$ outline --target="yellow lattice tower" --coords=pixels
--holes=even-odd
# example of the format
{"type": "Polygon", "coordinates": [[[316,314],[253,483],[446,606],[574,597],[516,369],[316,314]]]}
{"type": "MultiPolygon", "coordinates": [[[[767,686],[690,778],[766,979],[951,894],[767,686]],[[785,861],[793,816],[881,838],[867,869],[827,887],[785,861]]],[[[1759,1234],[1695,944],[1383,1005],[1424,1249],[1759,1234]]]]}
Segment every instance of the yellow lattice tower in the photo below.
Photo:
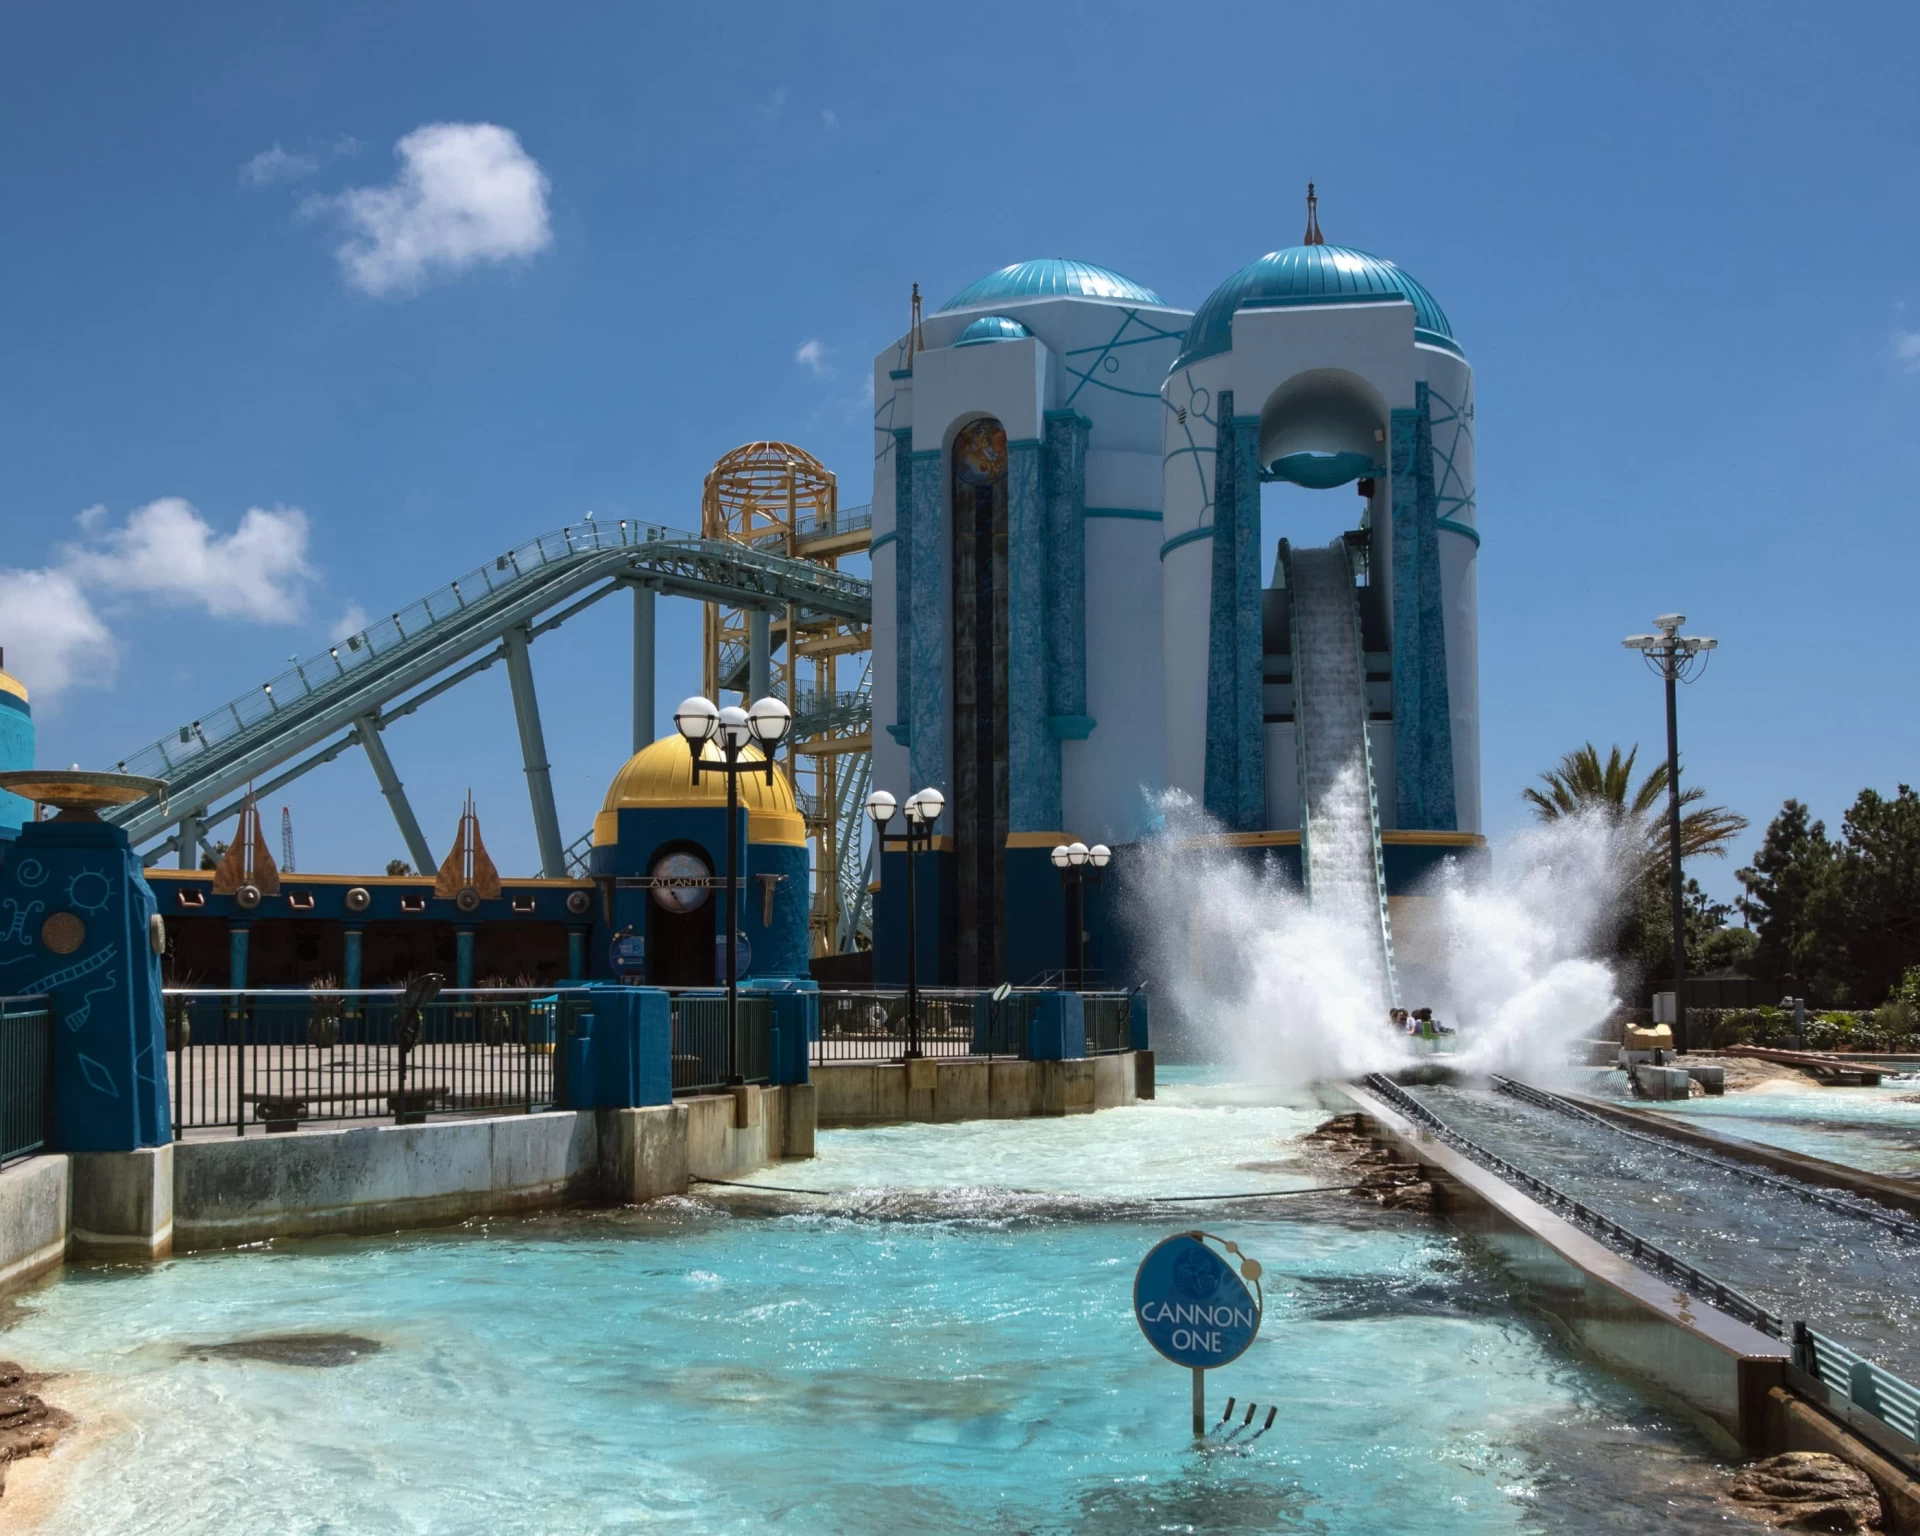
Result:
{"type": "MultiPolygon", "coordinates": [[[[814,893],[810,919],[812,952],[832,953],[840,922],[841,858],[857,856],[857,850],[843,849],[837,819],[846,754],[870,752],[870,733],[845,729],[838,664],[841,657],[871,649],[871,631],[822,616],[807,617],[790,607],[770,620],[769,679],[773,692],[788,704],[796,719],[786,761],[814,849],[814,893]],[[811,678],[800,677],[801,663],[811,663],[811,678]]],[[[871,532],[867,518],[856,528],[840,528],[836,478],[813,455],[789,443],[761,442],[740,446],[718,460],[703,482],[702,537],[733,541],[836,568],[840,557],[869,548],[871,532]]],[[[724,704],[728,693],[747,703],[750,637],[749,611],[711,602],[705,606],[703,682],[706,696],[724,704]]]]}

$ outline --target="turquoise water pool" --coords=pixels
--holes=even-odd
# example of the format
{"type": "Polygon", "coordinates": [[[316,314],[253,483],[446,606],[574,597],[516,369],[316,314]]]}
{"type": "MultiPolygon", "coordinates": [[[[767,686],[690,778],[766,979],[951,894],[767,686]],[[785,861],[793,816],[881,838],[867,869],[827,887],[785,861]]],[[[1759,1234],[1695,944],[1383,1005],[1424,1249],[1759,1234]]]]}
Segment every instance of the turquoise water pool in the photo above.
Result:
{"type": "Polygon", "coordinates": [[[1638,1106],[1697,1119],[1724,1133],[1867,1171],[1909,1178],[1920,1177],[1920,1079],[1892,1078],[1873,1088],[1822,1087],[1781,1081],[1736,1094],[1638,1106]]]}
{"type": "Polygon", "coordinates": [[[1167,1085],[1157,1104],[1064,1120],[823,1133],[820,1157],[759,1176],[821,1195],[726,1190],[637,1210],[490,1223],[406,1238],[286,1244],[141,1268],[69,1270],[16,1308],[0,1349],[38,1368],[75,1373],[64,1386],[90,1423],[50,1476],[60,1496],[42,1530],[57,1534],[694,1531],[998,1532],[1289,1531],[1380,1533],[1727,1529],[1707,1490],[1717,1473],[1705,1442],[1612,1377],[1568,1357],[1469,1250],[1431,1224],[1316,1195],[1283,1208],[1203,1204],[1200,1216],[1138,1204],[1139,1196],[1304,1186],[1327,1181],[1291,1140],[1321,1117],[1261,1092],[1189,1081],[1167,1085]],[[1215,1415],[1229,1394],[1281,1407],[1272,1431],[1248,1443],[1193,1445],[1186,1374],[1150,1353],[1130,1315],[1130,1278],[1153,1241],[1194,1224],[1231,1235],[1267,1266],[1267,1316],[1254,1348],[1210,1383],[1215,1415]],[[266,1334],[355,1334],[379,1346],[333,1366],[290,1365],[209,1350],[266,1334]]]}

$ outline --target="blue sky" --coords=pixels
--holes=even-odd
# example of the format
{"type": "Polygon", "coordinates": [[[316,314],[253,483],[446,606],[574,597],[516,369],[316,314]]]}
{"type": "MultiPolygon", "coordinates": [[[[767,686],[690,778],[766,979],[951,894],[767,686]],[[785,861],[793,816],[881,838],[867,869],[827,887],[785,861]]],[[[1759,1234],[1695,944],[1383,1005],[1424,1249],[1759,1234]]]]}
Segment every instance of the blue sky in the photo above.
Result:
{"type": "MultiPolygon", "coordinates": [[[[1302,184],[1317,181],[1327,237],[1394,258],[1439,297],[1477,370],[1484,789],[1491,831],[1520,824],[1519,788],[1576,743],[1660,743],[1660,689],[1617,641],[1672,609],[1723,647],[1682,708],[1689,771],[1760,828],[1788,794],[1835,822],[1858,789],[1915,776],[1913,597],[1920,440],[1920,217],[1915,214],[1917,13],[1908,7],[1285,6],[552,8],[341,4],[322,7],[12,7],[0,22],[0,322],[9,364],[0,374],[0,644],[35,688],[43,763],[105,765],[325,644],[344,614],[387,612],[505,547],[592,510],[692,527],[705,467],[738,441],[784,436],[817,452],[856,502],[871,488],[866,360],[904,325],[911,281],[935,304],[988,269],[1038,254],[1109,264],[1189,307],[1238,265],[1300,237],[1302,184]],[[436,219],[434,167],[485,181],[484,220],[436,219]]],[[[470,784],[503,869],[536,863],[503,668],[387,733],[432,843],[445,847],[470,784]]],[[[606,604],[534,648],[566,835],[585,827],[626,747],[623,613],[606,604]]],[[[350,755],[289,789],[305,867],[367,868],[403,852],[365,763],[350,755]]],[[[663,605],[661,708],[698,684],[695,609],[663,605]]]]}

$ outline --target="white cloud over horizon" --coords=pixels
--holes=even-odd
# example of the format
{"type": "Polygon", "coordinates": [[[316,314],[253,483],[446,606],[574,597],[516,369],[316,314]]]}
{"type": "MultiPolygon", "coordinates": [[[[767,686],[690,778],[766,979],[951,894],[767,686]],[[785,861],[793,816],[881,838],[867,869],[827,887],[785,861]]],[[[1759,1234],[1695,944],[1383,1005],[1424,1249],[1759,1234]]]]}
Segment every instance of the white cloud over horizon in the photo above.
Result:
{"type": "Polygon", "coordinates": [[[1891,333],[1890,341],[1895,358],[1908,373],[1920,373],[1920,331],[1905,330],[1897,325],[1891,333]]]}
{"type": "Polygon", "coordinates": [[[815,378],[832,378],[837,371],[827,360],[829,350],[824,341],[814,337],[802,343],[795,352],[795,362],[808,368],[815,378]]]}
{"type": "Polygon", "coordinates": [[[478,265],[529,260],[553,242],[548,206],[549,178],[512,131],[491,123],[441,123],[423,124],[394,145],[401,170],[387,186],[357,188],[308,202],[308,212],[337,214],[350,231],[335,253],[347,284],[374,297],[407,297],[436,280],[455,277],[478,265]]]}
{"type": "Polygon", "coordinates": [[[303,618],[306,589],[317,576],[307,559],[309,524],[300,508],[249,508],[231,533],[220,533],[184,498],[164,497],[136,509],[116,528],[103,506],[86,507],[77,517],[84,541],[61,546],[48,566],[37,569],[0,568],[0,643],[8,652],[8,668],[39,698],[52,698],[75,686],[107,687],[111,685],[119,652],[101,605],[142,599],[161,606],[198,608],[213,618],[296,624],[303,618]]]}
{"type": "Polygon", "coordinates": [[[327,161],[356,152],[359,143],[350,136],[343,135],[329,143],[300,152],[288,152],[277,140],[269,149],[259,152],[241,166],[238,178],[244,186],[257,187],[304,179],[317,173],[327,161]]]}

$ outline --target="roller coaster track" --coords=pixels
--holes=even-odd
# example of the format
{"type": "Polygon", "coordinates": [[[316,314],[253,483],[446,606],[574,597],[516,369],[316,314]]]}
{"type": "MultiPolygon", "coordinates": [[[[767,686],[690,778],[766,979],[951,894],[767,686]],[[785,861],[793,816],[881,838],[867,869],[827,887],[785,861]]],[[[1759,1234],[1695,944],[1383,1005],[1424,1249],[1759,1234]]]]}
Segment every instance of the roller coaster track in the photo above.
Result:
{"type": "MultiPolygon", "coordinates": [[[[562,876],[568,860],[558,832],[528,652],[530,642],[608,596],[631,589],[785,613],[789,607],[866,626],[872,619],[869,580],[736,542],[700,539],[652,523],[588,521],[540,536],[496,558],[120,761],[120,770],[165,780],[164,798],[150,797],[108,813],[137,846],[168,838],[142,855],[149,864],[184,846],[190,855],[205,828],[235,814],[249,785],[264,795],[357,745],[366,751],[417,864],[430,868],[433,861],[379,737],[385,726],[504,659],[508,665],[545,874],[562,876]]],[[[822,729],[867,707],[862,696],[824,702],[822,729]]]]}

